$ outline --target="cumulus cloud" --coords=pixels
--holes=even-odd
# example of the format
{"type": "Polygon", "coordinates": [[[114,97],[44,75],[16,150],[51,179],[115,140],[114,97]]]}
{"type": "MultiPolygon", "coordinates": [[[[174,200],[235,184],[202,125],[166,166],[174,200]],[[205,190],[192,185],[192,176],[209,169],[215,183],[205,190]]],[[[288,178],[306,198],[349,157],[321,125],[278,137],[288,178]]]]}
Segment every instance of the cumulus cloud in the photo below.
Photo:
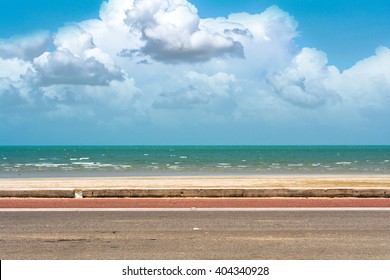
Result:
{"type": "Polygon", "coordinates": [[[227,18],[223,17],[202,19],[200,21],[200,26],[213,32],[223,33],[242,43],[247,45],[252,40],[256,41],[257,43],[274,41],[283,42],[290,44],[292,39],[294,39],[297,35],[297,23],[291,15],[276,6],[271,6],[264,11],[258,14],[238,13],[230,14],[227,18]]]}
{"type": "Polygon", "coordinates": [[[143,52],[157,60],[166,62],[199,61],[204,61],[214,57],[226,54],[229,55],[243,57],[243,52],[242,45],[238,42],[220,33],[210,32],[207,29],[200,26],[200,19],[194,6],[185,0],[134,0],[134,7],[127,12],[126,22],[131,28],[139,31],[142,35],[142,40],[144,41],[143,52]]]}
{"type": "Polygon", "coordinates": [[[213,75],[209,75],[193,71],[189,71],[185,76],[187,78],[188,82],[192,84],[196,84],[199,89],[204,92],[207,92],[209,95],[223,97],[228,97],[235,93],[239,91],[236,85],[236,79],[234,75],[221,72],[217,73],[213,75]]]}
{"type": "Polygon", "coordinates": [[[99,85],[106,85],[113,80],[122,80],[123,74],[117,66],[112,58],[94,45],[92,36],[87,33],[79,27],[75,26],[69,26],[59,31],[54,40],[56,50],[52,52],[46,52],[39,57],[34,59],[33,63],[34,69],[30,74],[32,80],[36,83],[42,86],[47,86],[55,84],[76,84],[99,85]]]}
{"type": "Polygon", "coordinates": [[[16,83],[4,78],[0,78],[0,117],[4,117],[4,113],[7,113],[9,118],[21,117],[63,120],[70,119],[80,119],[81,122],[84,118],[107,121],[111,118],[125,115],[129,120],[134,119],[143,119],[147,118],[147,111],[138,102],[140,91],[135,85],[134,79],[125,76],[122,81],[113,80],[106,85],[68,84],[59,84],[38,87],[24,82],[23,81],[16,83]]]}
{"type": "Polygon", "coordinates": [[[21,76],[25,75],[30,68],[31,67],[31,63],[23,61],[23,60],[16,58],[8,59],[4,59],[0,58],[0,77],[7,78],[14,81],[20,80],[21,76]]]}
{"type": "Polygon", "coordinates": [[[73,26],[68,26],[60,29],[57,33],[54,38],[54,43],[58,50],[67,50],[72,53],[81,57],[84,56],[85,52],[96,47],[93,41],[93,37],[82,29],[76,25],[71,25],[73,26]]]}
{"type": "Polygon", "coordinates": [[[258,14],[238,13],[231,14],[227,17],[201,19],[200,25],[211,32],[222,33],[227,36],[238,42],[243,46],[245,57],[241,62],[235,61],[235,65],[240,66],[244,70],[248,70],[245,75],[258,75],[258,72],[271,72],[279,69],[287,64],[295,54],[297,47],[294,42],[294,40],[298,34],[297,29],[297,23],[293,17],[276,6],[271,6],[264,11],[258,14]]]}
{"type": "Polygon", "coordinates": [[[123,25],[126,18],[126,14],[128,10],[130,10],[134,8],[134,0],[111,0],[107,1],[104,1],[101,6],[100,10],[99,15],[102,21],[111,25],[111,26],[115,26],[115,25],[119,26],[123,25]]]}
{"type": "Polygon", "coordinates": [[[52,53],[46,53],[34,61],[34,68],[36,72],[32,74],[34,78],[34,82],[42,86],[47,86],[55,84],[76,84],[99,85],[107,85],[112,80],[118,79],[118,80],[122,79],[122,75],[120,71],[110,72],[105,66],[93,57],[83,59],[67,51],[62,51],[58,50],[52,53]]]}
{"type": "MultiPolygon", "coordinates": [[[[204,19],[200,18],[195,7],[185,0],[177,0],[173,1],[163,0],[148,1],[144,0],[111,0],[103,4],[100,14],[100,20],[88,20],[78,24],[87,32],[92,35],[96,46],[104,50],[112,56],[127,57],[136,64],[142,61],[155,61],[163,63],[175,64],[179,63],[183,64],[204,63],[211,62],[210,66],[214,67],[213,61],[217,60],[220,64],[232,60],[245,68],[247,74],[262,71],[266,68],[277,69],[292,57],[293,41],[297,34],[297,23],[289,14],[277,7],[273,6],[258,14],[237,13],[226,17],[204,19]],[[257,63],[247,63],[252,60],[257,63]]],[[[225,71],[223,67],[214,72],[225,71]]],[[[122,59],[119,63],[126,64],[122,59]]]]}
{"type": "Polygon", "coordinates": [[[14,37],[7,39],[0,39],[0,57],[5,59],[9,59],[13,58],[25,60],[31,60],[36,57],[40,55],[49,48],[51,42],[51,38],[49,32],[41,32],[30,35],[14,37]]]}
{"type": "Polygon", "coordinates": [[[87,84],[78,85],[74,84],[70,85],[54,85],[42,88],[42,97],[49,102],[55,102],[76,106],[79,104],[89,105],[87,104],[99,104],[118,109],[128,109],[132,107],[134,102],[139,94],[139,89],[136,87],[134,79],[125,76],[123,81],[118,81],[114,80],[110,82],[108,86],[100,85],[85,85],[87,84]]]}
{"type": "Polygon", "coordinates": [[[342,107],[352,112],[366,108],[386,109],[390,103],[390,73],[386,70],[390,62],[390,49],[386,47],[379,47],[374,55],[359,61],[349,69],[341,72],[334,66],[328,65],[328,61],[325,53],[311,48],[303,48],[292,60],[290,64],[285,68],[268,76],[267,82],[278,95],[284,100],[298,107],[313,108],[328,105],[342,104],[342,107]]]}
{"type": "Polygon", "coordinates": [[[337,67],[329,66],[328,65],[326,54],[315,49],[305,48],[293,59],[290,66],[268,77],[268,81],[269,83],[277,94],[286,101],[298,106],[311,108],[323,105],[329,101],[337,101],[339,97],[336,92],[330,89],[327,83],[331,83],[332,78],[339,74],[337,67]]]}
{"type": "Polygon", "coordinates": [[[364,59],[358,62],[349,69],[345,70],[338,78],[332,81],[332,87],[341,93],[346,101],[357,104],[360,108],[369,106],[372,107],[389,109],[390,103],[390,73],[389,69],[390,61],[390,48],[382,46],[376,49],[375,55],[364,59]]]}
{"type": "Polygon", "coordinates": [[[134,109],[135,97],[139,91],[135,85],[134,79],[128,76],[116,63],[115,59],[94,44],[93,37],[80,27],[76,25],[72,25],[60,29],[53,37],[53,50],[44,52],[30,61],[24,61],[22,56],[18,58],[0,59],[0,106],[4,112],[6,108],[24,107],[23,112],[18,112],[22,115],[35,113],[48,117],[63,117],[67,114],[76,117],[80,111],[88,112],[88,116],[96,116],[99,111],[104,111],[104,108],[110,108],[118,113],[123,109],[128,110],[134,109]]]}

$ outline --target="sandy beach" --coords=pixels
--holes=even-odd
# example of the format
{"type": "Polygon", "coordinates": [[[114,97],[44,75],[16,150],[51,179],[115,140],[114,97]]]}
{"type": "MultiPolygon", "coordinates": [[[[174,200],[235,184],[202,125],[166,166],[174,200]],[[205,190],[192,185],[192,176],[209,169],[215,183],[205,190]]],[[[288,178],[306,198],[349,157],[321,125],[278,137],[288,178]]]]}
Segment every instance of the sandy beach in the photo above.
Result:
{"type": "Polygon", "coordinates": [[[108,189],[143,189],[147,188],[160,189],[183,188],[217,188],[224,189],[247,188],[251,189],[266,188],[371,188],[375,189],[384,188],[390,188],[390,175],[306,175],[302,176],[298,175],[293,176],[289,175],[280,175],[278,176],[180,176],[136,177],[119,177],[57,178],[4,178],[0,179],[0,190],[27,189],[108,189]]]}

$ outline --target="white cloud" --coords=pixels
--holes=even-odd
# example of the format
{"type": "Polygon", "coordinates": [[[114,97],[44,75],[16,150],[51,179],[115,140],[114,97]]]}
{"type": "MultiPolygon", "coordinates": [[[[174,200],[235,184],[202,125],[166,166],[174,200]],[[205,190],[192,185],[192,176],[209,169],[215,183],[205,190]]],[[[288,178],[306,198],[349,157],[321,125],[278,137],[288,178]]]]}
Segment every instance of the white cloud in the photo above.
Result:
{"type": "Polygon", "coordinates": [[[57,84],[76,84],[99,85],[107,85],[112,80],[122,80],[122,75],[119,70],[112,72],[108,71],[108,69],[94,57],[87,58],[83,59],[67,51],[62,51],[58,50],[52,53],[46,53],[34,60],[34,66],[35,72],[31,75],[35,83],[41,86],[47,86],[57,84]]]}
{"type": "Polygon", "coordinates": [[[123,25],[126,18],[126,12],[134,8],[134,1],[132,0],[108,0],[110,1],[105,1],[102,3],[99,15],[102,21],[111,25],[123,25]]]}
{"type": "Polygon", "coordinates": [[[255,76],[259,72],[278,69],[286,64],[294,54],[294,45],[293,40],[297,34],[295,21],[289,14],[274,6],[261,13],[253,15],[244,13],[233,14],[226,18],[203,19],[198,16],[196,8],[187,1],[170,1],[166,0],[146,1],[136,1],[112,0],[102,5],[100,20],[87,20],[79,24],[87,33],[92,35],[94,44],[116,59],[118,64],[132,71],[136,65],[130,66],[129,59],[135,64],[159,62],[164,63],[187,63],[194,67],[192,62],[203,63],[211,62],[206,68],[216,67],[214,73],[218,72],[235,71],[229,63],[237,64],[238,72],[245,71],[245,74],[255,76]]]}
{"type": "Polygon", "coordinates": [[[369,106],[379,109],[388,109],[390,105],[390,73],[389,69],[390,61],[390,49],[386,47],[378,47],[375,54],[358,62],[349,69],[345,70],[332,84],[333,88],[341,93],[344,99],[347,102],[355,104],[360,108],[369,106]]]}
{"type": "Polygon", "coordinates": [[[205,19],[201,19],[201,26],[211,32],[217,32],[222,33],[241,43],[243,46],[246,59],[244,63],[249,64],[247,60],[253,60],[259,66],[270,70],[277,69],[285,64],[295,53],[295,47],[294,40],[297,35],[297,23],[292,16],[287,13],[276,6],[272,6],[258,14],[238,13],[230,14],[227,18],[205,19]]]}
{"type": "Polygon", "coordinates": [[[93,37],[94,44],[115,58],[123,49],[140,49],[144,44],[141,40],[141,33],[137,30],[131,30],[130,27],[125,24],[126,12],[129,9],[133,8],[133,1],[123,0],[112,0],[107,2],[103,2],[100,13],[100,19],[93,19],[84,21],[78,24],[80,27],[93,37]]]}
{"type": "Polygon", "coordinates": [[[60,30],[55,37],[54,42],[56,50],[52,52],[46,52],[39,57],[34,59],[34,70],[29,75],[31,80],[42,86],[47,86],[57,84],[76,84],[99,85],[108,85],[111,80],[122,80],[123,74],[117,66],[112,58],[94,45],[92,36],[77,26],[69,26],[60,30]]]}
{"type": "Polygon", "coordinates": [[[139,93],[139,89],[135,85],[135,81],[131,78],[125,77],[123,81],[118,81],[114,80],[110,82],[108,86],[100,85],[99,86],[82,84],[84,85],[54,85],[42,88],[42,98],[51,102],[57,102],[77,106],[77,104],[82,104],[86,105],[91,104],[99,104],[103,106],[110,107],[119,110],[119,109],[124,110],[131,108],[139,93]]]}
{"type": "Polygon", "coordinates": [[[326,54],[318,50],[307,48],[303,48],[300,53],[295,56],[289,66],[282,70],[272,74],[268,78],[268,82],[276,93],[284,100],[296,106],[311,108],[328,105],[329,106],[336,106],[340,109],[356,117],[356,113],[360,110],[387,110],[390,103],[390,72],[386,70],[390,64],[390,49],[385,47],[379,47],[374,55],[357,62],[354,66],[340,73],[336,67],[328,65],[326,54]]]}
{"type": "Polygon", "coordinates": [[[139,90],[135,85],[135,81],[120,69],[117,65],[115,59],[94,44],[92,36],[76,25],[61,28],[55,35],[53,42],[55,50],[42,53],[39,57],[35,57],[30,63],[17,58],[5,59],[0,58],[0,71],[0,106],[5,110],[4,106],[23,106],[24,110],[17,114],[28,115],[34,113],[50,118],[66,117],[67,113],[71,117],[77,117],[79,112],[85,111],[87,116],[99,116],[99,112],[116,111],[113,115],[122,114],[119,112],[135,110],[139,90]],[[19,102],[11,102],[12,99],[19,102]]]}
{"type": "Polygon", "coordinates": [[[0,57],[7,59],[11,58],[15,58],[25,60],[31,60],[36,57],[40,55],[50,47],[51,41],[49,32],[40,32],[28,36],[18,37],[13,37],[9,39],[0,39],[0,57]]]}
{"type": "Polygon", "coordinates": [[[214,96],[224,97],[228,97],[235,93],[239,91],[236,85],[236,79],[234,75],[220,72],[210,76],[205,74],[200,73],[193,71],[189,71],[191,72],[187,72],[185,76],[190,84],[196,85],[200,90],[214,96]]]}
{"type": "Polygon", "coordinates": [[[201,28],[207,29],[214,32],[223,33],[246,45],[245,43],[250,43],[249,39],[256,41],[258,43],[275,41],[279,42],[284,42],[290,44],[293,39],[297,36],[297,23],[292,16],[287,13],[276,6],[271,6],[260,14],[237,13],[230,14],[227,18],[221,17],[213,19],[212,18],[204,19],[200,21],[201,28]]]}
{"type": "Polygon", "coordinates": [[[8,59],[4,59],[0,58],[0,78],[9,78],[10,80],[17,81],[21,78],[21,76],[25,75],[30,67],[31,67],[31,63],[23,61],[23,60],[16,58],[8,59]]]}
{"type": "Polygon", "coordinates": [[[329,89],[327,83],[331,83],[331,79],[339,74],[337,68],[332,66],[328,66],[328,61],[325,53],[315,50],[317,49],[304,48],[293,60],[290,66],[268,77],[268,82],[279,96],[285,100],[297,106],[312,108],[324,105],[329,101],[334,102],[340,99],[334,90],[329,89]]]}
{"type": "MultiPolygon", "coordinates": [[[[289,66],[271,76],[270,83],[278,94],[277,96],[287,102],[283,104],[277,102],[273,104],[274,115],[282,118],[280,123],[285,124],[291,123],[292,128],[304,124],[307,129],[320,135],[329,135],[329,139],[334,138],[334,143],[348,142],[353,143],[386,143],[389,135],[388,122],[390,115],[390,77],[387,69],[390,62],[390,50],[386,47],[379,47],[373,56],[363,59],[350,68],[340,73],[336,67],[328,65],[325,53],[311,49],[303,49],[292,61],[289,66]],[[309,110],[305,108],[315,108],[315,110],[309,110]]],[[[268,117],[263,115],[261,119],[265,119],[268,117]]],[[[268,99],[262,98],[263,102],[268,99]]]]}
{"type": "Polygon", "coordinates": [[[139,31],[145,44],[141,50],[146,54],[157,60],[171,63],[187,61],[205,61],[211,58],[225,54],[235,56],[242,56],[242,45],[231,38],[215,32],[210,32],[206,29],[200,26],[200,19],[194,6],[185,0],[152,0],[134,0],[134,7],[127,12],[127,17],[126,22],[131,28],[139,31]]]}
{"type": "Polygon", "coordinates": [[[93,41],[93,37],[82,29],[76,25],[72,25],[59,29],[58,33],[54,36],[54,43],[58,50],[62,51],[66,50],[78,56],[83,57],[86,50],[95,48],[96,47],[93,41]]]}

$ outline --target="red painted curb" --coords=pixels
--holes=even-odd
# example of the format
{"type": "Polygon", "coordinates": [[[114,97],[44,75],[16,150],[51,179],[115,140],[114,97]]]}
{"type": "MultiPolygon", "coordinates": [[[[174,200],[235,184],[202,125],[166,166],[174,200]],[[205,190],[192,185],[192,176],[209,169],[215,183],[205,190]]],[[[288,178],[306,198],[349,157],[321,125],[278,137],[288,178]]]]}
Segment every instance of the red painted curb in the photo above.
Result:
{"type": "Polygon", "coordinates": [[[66,198],[52,198],[48,199],[42,198],[0,198],[0,208],[194,208],[288,208],[347,208],[372,207],[379,208],[390,207],[390,198],[86,198],[82,199],[66,198]]]}

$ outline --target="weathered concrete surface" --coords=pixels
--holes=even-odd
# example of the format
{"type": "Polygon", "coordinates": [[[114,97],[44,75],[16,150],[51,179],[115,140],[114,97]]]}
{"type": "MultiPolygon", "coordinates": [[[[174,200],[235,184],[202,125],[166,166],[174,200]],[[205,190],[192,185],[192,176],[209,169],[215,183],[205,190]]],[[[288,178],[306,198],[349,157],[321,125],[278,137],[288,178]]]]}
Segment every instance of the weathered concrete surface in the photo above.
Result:
{"type": "Polygon", "coordinates": [[[390,197],[390,176],[317,176],[312,175],[308,176],[229,176],[213,177],[209,176],[191,177],[124,177],[102,178],[28,178],[0,179],[0,197],[134,197],[376,197],[385,198],[390,197]]]}

